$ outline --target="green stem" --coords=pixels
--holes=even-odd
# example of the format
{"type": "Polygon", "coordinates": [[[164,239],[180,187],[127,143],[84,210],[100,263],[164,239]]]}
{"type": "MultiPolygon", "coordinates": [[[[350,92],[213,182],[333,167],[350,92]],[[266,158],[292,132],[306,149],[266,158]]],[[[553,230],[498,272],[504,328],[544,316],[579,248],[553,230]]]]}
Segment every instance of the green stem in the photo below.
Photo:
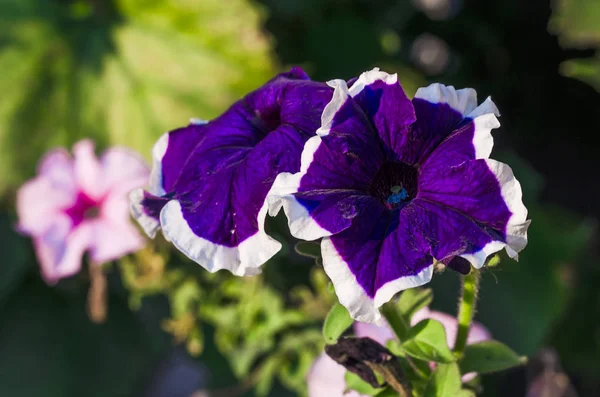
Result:
{"type": "MultiPolygon", "coordinates": [[[[399,342],[407,341],[409,334],[410,326],[397,308],[397,303],[394,301],[390,301],[381,306],[379,309],[396,336],[399,342]]],[[[413,359],[406,357],[409,364],[418,376],[424,379],[427,379],[430,373],[430,369],[428,363],[420,360],[413,359]]]]}
{"type": "Polygon", "coordinates": [[[480,276],[480,272],[476,269],[472,268],[470,273],[463,278],[462,293],[461,299],[459,304],[458,321],[458,330],[454,347],[454,352],[457,357],[461,357],[465,349],[472,321],[474,317],[478,292],[480,276]]]}
{"type": "Polygon", "coordinates": [[[398,310],[395,301],[391,301],[386,303],[381,306],[380,311],[387,321],[389,325],[397,337],[400,342],[405,341],[408,337],[410,327],[398,310]]]}

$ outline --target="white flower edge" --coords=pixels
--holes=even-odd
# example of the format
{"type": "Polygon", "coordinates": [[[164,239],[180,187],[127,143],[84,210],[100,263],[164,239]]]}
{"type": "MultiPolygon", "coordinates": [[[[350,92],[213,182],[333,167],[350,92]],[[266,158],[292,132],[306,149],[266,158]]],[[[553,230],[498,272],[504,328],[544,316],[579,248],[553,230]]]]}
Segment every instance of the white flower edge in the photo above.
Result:
{"type": "Polygon", "coordinates": [[[214,243],[198,236],[193,232],[184,218],[180,203],[176,200],[169,201],[160,213],[160,221],[165,238],[172,242],[174,246],[192,260],[210,272],[215,272],[219,270],[228,270],[236,276],[251,276],[261,273],[260,267],[281,250],[281,244],[266,234],[264,224],[267,212],[266,198],[258,214],[259,230],[253,235],[243,241],[236,247],[229,247],[214,243]]]}
{"type": "Polygon", "coordinates": [[[316,132],[317,136],[311,137],[305,144],[301,157],[301,167],[299,172],[294,174],[288,173],[282,173],[278,175],[267,197],[270,216],[276,216],[282,207],[288,219],[288,225],[291,233],[294,237],[309,241],[332,235],[329,231],[321,227],[310,215],[307,209],[295,199],[294,193],[297,193],[302,179],[306,174],[314,158],[315,153],[322,143],[321,137],[327,136],[330,132],[334,117],[349,98],[358,95],[366,86],[378,81],[382,81],[388,85],[397,84],[397,74],[390,75],[375,68],[373,70],[362,73],[349,90],[344,80],[332,80],[327,83],[334,89],[331,101],[325,106],[321,119],[321,126],[316,132]]]}
{"type": "Polygon", "coordinates": [[[528,212],[522,200],[522,189],[510,166],[492,159],[485,159],[486,163],[500,185],[502,198],[511,214],[505,229],[506,242],[500,241],[493,241],[487,244],[480,250],[476,252],[460,255],[469,261],[477,270],[485,264],[487,257],[503,249],[504,248],[509,256],[518,261],[518,255],[526,246],[528,242],[527,231],[531,221],[527,219],[528,212]]]}
{"type": "Polygon", "coordinates": [[[373,299],[368,297],[347,264],[339,254],[330,238],[326,237],[321,240],[321,248],[324,270],[332,282],[339,301],[345,307],[354,320],[366,323],[382,324],[382,317],[378,308],[392,299],[395,294],[406,289],[417,287],[429,283],[433,274],[433,264],[426,267],[415,275],[404,277],[389,281],[376,292],[373,299]]]}
{"type": "Polygon", "coordinates": [[[148,237],[152,239],[155,238],[157,231],[160,230],[160,222],[156,219],[146,214],[143,208],[142,202],[144,198],[144,190],[140,188],[132,191],[129,195],[129,199],[130,205],[129,207],[131,216],[135,219],[140,226],[148,237]]]}

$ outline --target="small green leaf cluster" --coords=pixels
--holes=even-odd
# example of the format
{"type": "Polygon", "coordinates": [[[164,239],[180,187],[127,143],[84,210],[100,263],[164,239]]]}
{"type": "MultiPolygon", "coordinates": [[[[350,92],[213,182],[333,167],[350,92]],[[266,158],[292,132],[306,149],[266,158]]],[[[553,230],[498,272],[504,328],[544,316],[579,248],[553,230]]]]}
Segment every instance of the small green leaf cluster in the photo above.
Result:
{"type": "MultiPolygon", "coordinates": [[[[406,330],[401,339],[390,340],[385,347],[399,360],[410,389],[407,394],[416,397],[464,397],[476,395],[478,382],[472,381],[463,385],[463,376],[470,373],[483,374],[505,370],[522,365],[525,360],[499,341],[491,340],[468,345],[463,354],[459,356],[448,346],[446,332],[443,324],[433,319],[424,319],[406,330]]],[[[402,293],[398,300],[390,304],[401,322],[408,325],[416,312],[428,306],[434,300],[431,289],[411,289],[402,293]]],[[[332,309],[325,322],[323,332],[327,344],[333,344],[348,333],[352,321],[343,306],[336,304],[332,309]]],[[[346,382],[348,390],[354,390],[364,395],[384,397],[399,394],[384,378],[381,373],[377,378],[382,380],[380,388],[374,387],[353,373],[347,371],[346,382]]]]}

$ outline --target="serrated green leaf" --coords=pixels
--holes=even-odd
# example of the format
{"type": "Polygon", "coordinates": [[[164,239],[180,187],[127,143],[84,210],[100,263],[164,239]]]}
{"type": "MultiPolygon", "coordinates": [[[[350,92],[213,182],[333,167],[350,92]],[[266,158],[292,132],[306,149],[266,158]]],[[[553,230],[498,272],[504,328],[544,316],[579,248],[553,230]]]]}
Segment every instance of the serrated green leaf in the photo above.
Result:
{"type": "Polygon", "coordinates": [[[448,364],[439,364],[433,373],[422,397],[456,397],[460,391],[462,386],[461,376],[458,367],[456,363],[452,363],[448,364]]]}
{"type": "Polygon", "coordinates": [[[373,387],[363,380],[357,375],[351,372],[347,371],[345,375],[346,388],[349,390],[353,390],[356,391],[362,395],[375,396],[383,390],[382,388],[375,388],[373,387]]]}
{"type": "Polygon", "coordinates": [[[460,363],[462,373],[467,373],[471,372],[484,373],[495,372],[504,370],[522,365],[526,359],[519,356],[510,348],[498,341],[491,340],[468,345],[465,350],[464,356],[460,363]]]}
{"type": "Polygon", "coordinates": [[[348,328],[352,325],[353,321],[345,307],[338,303],[336,303],[326,317],[323,327],[323,333],[326,343],[331,344],[336,342],[348,328]]]}
{"type": "Polygon", "coordinates": [[[398,307],[402,315],[409,321],[415,313],[421,309],[430,305],[433,300],[433,291],[428,288],[411,288],[402,292],[398,301],[398,307]]]}
{"type": "Polygon", "coordinates": [[[427,319],[420,322],[409,331],[409,339],[402,343],[402,349],[409,355],[418,359],[443,363],[449,363],[455,361],[456,359],[447,345],[446,334],[444,326],[437,320],[427,319]]]}

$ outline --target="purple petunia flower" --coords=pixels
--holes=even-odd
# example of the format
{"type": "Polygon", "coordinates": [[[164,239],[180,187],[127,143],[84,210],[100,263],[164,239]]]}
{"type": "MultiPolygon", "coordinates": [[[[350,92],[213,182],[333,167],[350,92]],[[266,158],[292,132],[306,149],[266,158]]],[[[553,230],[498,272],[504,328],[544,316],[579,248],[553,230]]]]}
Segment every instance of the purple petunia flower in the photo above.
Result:
{"type": "Polygon", "coordinates": [[[193,122],[186,127],[169,132],[159,139],[153,150],[154,163],[148,193],[139,190],[132,193],[132,214],[152,238],[160,227],[165,237],[190,258],[212,272],[225,268],[237,275],[257,274],[260,266],[280,250],[281,244],[264,233],[264,221],[267,211],[265,199],[277,174],[281,172],[297,172],[300,168],[300,154],[305,143],[319,127],[321,114],[331,98],[333,90],[325,84],[311,81],[301,69],[293,68],[290,72],[281,74],[234,104],[221,116],[209,122],[193,122]]]}
{"type": "Polygon", "coordinates": [[[20,188],[17,195],[18,230],[32,237],[43,277],[47,283],[53,284],[80,271],[83,254],[89,252],[92,263],[98,265],[143,248],[146,243],[131,220],[128,213],[128,192],[145,184],[149,173],[148,167],[136,153],[124,148],[114,147],[105,151],[99,159],[94,155],[94,143],[84,139],[73,146],[73,158],[65,149],[55,149],[45,155],[38,168],[38,175],[20,188]]]}
{"type": "Polygon", "coordinates": [[[507,165],[489,159],[493,144],[491,129],[498,127],[497,108],[489,98],[478,107],[475,90],[469,89],[458,90],[438,84],[419,89],[411,102],[394,76],[375,69],[362,75],[349,87],[341,79],[329,82],[336,90],[322,117],[322,124],[316,136],[307,141],[303,152],[300,173],[280,173],[271,191],[269,212],[274,216],[282,206],[288,218],[291,234],[306,241],[322,238],[321,246],[324,268],[333,283],[340,301],[356,320],[376,323],[380,318],[378,307],[392,298],[398,291],[428,283],[432,277],[434,261],[438,261],[462,272],[468,272],[471,264],[478,269],[483,265],[487,256],[504,248],[512,258],[527,244],[527,211],[522,202],[520,185],[507,165]]]}

